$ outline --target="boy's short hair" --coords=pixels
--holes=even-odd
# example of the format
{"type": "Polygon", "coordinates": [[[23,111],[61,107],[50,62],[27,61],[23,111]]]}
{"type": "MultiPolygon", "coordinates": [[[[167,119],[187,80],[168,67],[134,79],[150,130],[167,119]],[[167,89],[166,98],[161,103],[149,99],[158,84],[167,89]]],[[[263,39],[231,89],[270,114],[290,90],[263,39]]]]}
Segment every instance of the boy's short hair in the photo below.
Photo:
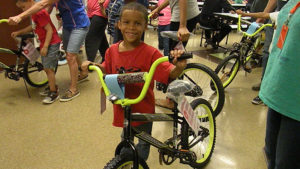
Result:
{"type": "Polygon", "coordinates": [[[120,20],[121,20],[123,12],[126,10],[133,10],[141,12],[144,16],[144,18],[147,24],[148,20],[148,13],[146,8],[144,7],[146,6],[144,6],[139,3],[135,2],[131,2],[127,4],[122,7],[120,14],[120,20]]]}

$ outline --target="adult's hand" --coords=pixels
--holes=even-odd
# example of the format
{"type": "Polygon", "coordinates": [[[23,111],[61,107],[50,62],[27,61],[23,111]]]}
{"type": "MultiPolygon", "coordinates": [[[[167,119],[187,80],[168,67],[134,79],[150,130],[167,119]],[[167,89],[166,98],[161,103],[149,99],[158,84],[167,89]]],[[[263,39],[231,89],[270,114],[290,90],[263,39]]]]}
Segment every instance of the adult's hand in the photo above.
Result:
{"type": "Polygon", "coordinates": [[[180,41],[185,41],[183,42],[188,41],[190,34],[189,30],[185,27],[180,27],[178,30],[177,34],[178,38],[180,41]]]}
{"type": "Polygon", "coordinates": [[[15,25],[19,24],[22,20],[23,19],[19,16],[12,16],[14,17],[9,17],[8,22],[9,25],[15,25]]]}

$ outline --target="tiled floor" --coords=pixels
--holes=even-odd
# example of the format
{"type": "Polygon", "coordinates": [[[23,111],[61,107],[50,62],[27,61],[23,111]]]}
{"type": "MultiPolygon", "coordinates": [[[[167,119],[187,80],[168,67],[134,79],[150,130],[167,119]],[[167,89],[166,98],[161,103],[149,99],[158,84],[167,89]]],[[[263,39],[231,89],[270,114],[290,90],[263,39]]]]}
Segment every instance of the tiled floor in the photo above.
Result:
{"type": "MultiPolygon", "coordinates": [[[[100,84],[95,73],[90,73],[88,81],[78,84],[81,95],[71,102],[62,103],[58,101],[49,106],[41,104],[42,99],[38,94],[39,89],[28,87],[32,98],[28,98],[22,79],[17,82],[6,79],[1,72],[0,81],[0,169],[91,169],[102,168],[114,156],[114,150],[120,139],[121,129],[112,127],[112,108],[109,102],[107,106],[107,110],[104,114],[100,115],[100,84]]],[[[221,113],[217,118],[217,133],[215,149],[210,162],[205,168],[210,169],[265,169],[266,165],[262,150],[264,143],[266,112],[267,107],[262,105],[256,106],[251,104],[251,100],[258,94],[251,90],[251,86],[259,82],[261,69],[256,69],[250,74],[245,75],[244,71],[240,71],[234,81],[226,90],[226,98],[225,105],[221,113]]],[[[203,63],[214,69],[216,65],[215,60],[208,56],[211,51],[199,47],[199,35],[191,37],[187,49],[196,53],[193,62],[203,63]]],[[[151,169],[186,169],[191,167],[176,162],[169,166],[159,164],[157,150],[152,146],[150,156],[147,162],[151,169]]],[[[57,83],[62,94],[68,87],[69,79],[68,66],[60,66],[57,75],[57,83]]],[[[159,122],[154,124],[153,135],[161,139],[168,137],[171,132],[168,123],[159,122]]],[[[146,34],[146,44],[157,45],[155,33],[150,29],[146,34]]],[[[230,43],[239,38],[234,35],[230,35],[230,43]]],[[[157,96],[162,97],[162,94],[156,91],[157,96]]]]}

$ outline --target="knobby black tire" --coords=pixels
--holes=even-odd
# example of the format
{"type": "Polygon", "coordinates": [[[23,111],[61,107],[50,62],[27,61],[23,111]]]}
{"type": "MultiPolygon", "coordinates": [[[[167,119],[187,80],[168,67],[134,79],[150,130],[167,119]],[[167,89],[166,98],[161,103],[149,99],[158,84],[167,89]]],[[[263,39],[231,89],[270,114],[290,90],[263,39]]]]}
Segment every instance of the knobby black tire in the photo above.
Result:
{"type": "MultiPolygon", "coordinates": [[[[105,169],[123,169],[120,167],[127,166],[125,165],[129,164],[133,165],[133,156],[131,155],[125,154],[121,154],[123,155],[118,155],[108,162],[104,168],[105,169]]],[[[149,169],[148,165],[146,163],[143,159],[139,158],[139,169],[149,169]]]]}
{"type": "MultiPolygon", "coordinates": [[[[216,139],[216,126],[215,117],[212,110],[210,103],[204,99],[198,98],[191,103],[192,108],[195,110],[201,107],[206,109],[207,117],[200,118],[202,117],[198,113],[198,117],[200,121],[202,127],[208,127],[204,124],[205,122],[209,124],[209,136],[207,136],[209,141],[209,147],[203,158],[198,156],[197,155],[197,160],[189,163],[190,166],[196,168],[200,168],[206,165],[209,161],[213,153],[215,145],[216,139]]],[[[195,145],[197,148],[197,145],[201,146],[202,143],[203,145],[203,140],[202,140],[192,147],[189,147],[189,151],[193,151],[193,147],[195,150],[195,145]]],[[[194,151],[196,155],[198,154],[194,151]]],[[[192,131],[192,129],[188,130],[191,131],[192,131]]],[[[191,146],[191,143],[188,144],[191,146]]]]}
{"type": "Polygon", "coordinates": [[[239,70],[241,63],[240,65],[240,60],[238,55],[237,53],[233,53],[227,57],[222,61],[220,63],[215,70],[215,72],[221,80],[221,81],[223,85],[224,89],[229,86],[229,85],[233,80],[236,76],[239,70]],[[229,72],[224,72],[226,68],[226,66],[230,66],[229,67],[227,71],[229,72]],[[228,81],[227,79],[224,79],[228,77],[228,81]]]}
{"type": "MultiPolygon", "coordinates": [[[[46,73],[44,72],[42,63],[41,63],[38,61],[37,60],[35,64],[31,64],[29,60],[27,58],[24,62],[23,74],[23,78],[25,79],[28,84],[34,87],[41,87],[45,86],[48,82],[48,79],[46,73]],[[33,80],[31,76],[33,76],[35,72],[43,74],[43,79],[41,80],[35,81],[37,80],[33,80]]],[[[55,69],[55,73],[57,70],[57,66],[55,69]]]]}
{"type": "MultiPolygon", "coordinates": [[[[199,76],[195,75],[195,77],[191,77],[193,82],[194,81],[197,83],[196,85],[203,89],[203,87],[207,89],[209,93],[203,93],[201,97],[199,98],[203,98],[211,103],[212,108],[215,115],[216,116],[220,113],[224,105],[225,99],[224,89],[221,81],[214,71],[208,67],[202,64],[196,63],[188,63],[183,73],[188,75],[189,70],[190,71],[195,70],[199,71],[199,76]],[[212,100],[215,97],[219,97],[215,99],[217,100],[216,101],[212,100]],[[205,77],[209,77],[209,79],[205,79],[205,77]],[[206,87],[202,86],[204,85],[208,85],[206,87]],[[212,102],[216,102],[213,105],[212,102]],[[204,78],[201,77],[203,74],[204,78]],[[195,79],[195,78],[199,78],[197,79],[195,79]]],[[[188,80],[188,78],[183,77],[186,75],[182,75],[178,78],[181,79],[188,80]]]]}

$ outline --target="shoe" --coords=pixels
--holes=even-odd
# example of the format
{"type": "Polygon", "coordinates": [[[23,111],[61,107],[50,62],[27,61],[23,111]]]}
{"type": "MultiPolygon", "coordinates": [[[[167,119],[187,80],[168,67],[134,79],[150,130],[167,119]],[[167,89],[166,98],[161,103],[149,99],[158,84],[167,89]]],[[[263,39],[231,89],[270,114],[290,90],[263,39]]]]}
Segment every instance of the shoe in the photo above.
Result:
{"type": "Polygon", "coordinates": [[[206,44],[211,45],[213,49],[216,49],[214,50],[218,49],[218,46],[215,41],[214,43],[212,39],[208,39],[207,41],[206,39],[206,44]]]}
{"type": "MultiPolygon", "coordinates": [[[[43,96],[48,96],[48,95],[50,91],[50,87],[48,85],[44,90],[39,92],[40,95],[43,96]]],[[[60,92],[58,90],[58,86],[56,85],[57,92],[60,92]]]]}
{"type": "Polygon", "coordinates": [[[60,101],[62,102],[66,102],[71,100],[80,95],[80,93],[77,89],[77,91],[73,93],[72,91],[68,90],[63,94],[65,95],[61,96],[60,101]]]}
{"type": "Polygon", "coordinates": [[[59,98],[58,91],[49,91],[48,95],[44,98],[42,102],[45,104],[50,104],[57,100],[59,98]]]}
{"type": "Polygon", "coordinates": [[[48,85],[44,90],[39,92],[40,95],[43,96],[47,96],[48,95],[50,91],[50,87],[48,85]]]}
{"type": "Polygon", "coordinates": [[[78,75],[78,79],[77,83],[80,83],[84,81],[88,80],[88,75],[84,76],[82,76],[78,75]]]}
{"type": "Polygon", "coordinates": [[[63,59],[58,61],[58,64],[59,66],[67,64],[67,62],[66,58],[63,59]]]}
{"type": "Polygon", "coordinates": [[[259,83],[257,84],[252,86],[252,90],[257,91],[261,90],[260,89],[260,87],[261,83],[259,83]]]}
{"type": "Polygon", "coordinates": [[[257,97],[256,97],[252,100],[252,104],[259,105],[263,103],[263,102],[258,95],[257,97]]]}

